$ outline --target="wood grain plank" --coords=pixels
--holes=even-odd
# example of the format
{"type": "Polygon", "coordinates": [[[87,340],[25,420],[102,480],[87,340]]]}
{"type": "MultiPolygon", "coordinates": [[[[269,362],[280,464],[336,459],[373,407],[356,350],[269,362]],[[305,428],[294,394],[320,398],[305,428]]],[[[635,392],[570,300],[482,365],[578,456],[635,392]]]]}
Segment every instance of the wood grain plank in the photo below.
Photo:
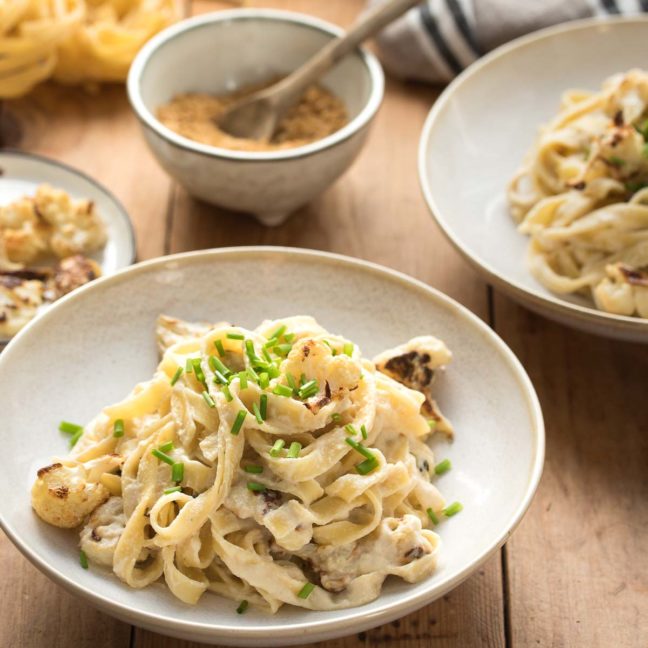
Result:
{"type": "Polygon", "coordinates": [[[5,648],[71,648],[129,648],[132,627],[95,610],[82,600],[72,596],[49,580],[27,561],[10,542],[4,533],[0,530],[0,602],[0,647],[5,648]]]}
{"type": "Polygon", "coordinates": [[[543,479],[532,507],[507,547],[510,600],[510,628],[513,646],[648,646],[648,579],[648,400],[645,393],[648,374],[648,347],[612,341],[573,331],[533,315],[498,294],[495,299],[495,327],[524,363],[538,391],[547,422],[547,454],[543,479]]]}
{"type": "Polygon", "coordinates": [[[171,182],[148,151],[140,131],[139,125],[131,110],[123,86],[112,85],[103,87],[91,93],[81,89],[46,84],[22,99],[5,102],[2,117],[2,142],[22,150],[49,156],[73,166],[88,174],[109,188],[125,206],[134,224],[138,243],[138,257],[143,259],[162,254],[168,198],[171,182]]]}

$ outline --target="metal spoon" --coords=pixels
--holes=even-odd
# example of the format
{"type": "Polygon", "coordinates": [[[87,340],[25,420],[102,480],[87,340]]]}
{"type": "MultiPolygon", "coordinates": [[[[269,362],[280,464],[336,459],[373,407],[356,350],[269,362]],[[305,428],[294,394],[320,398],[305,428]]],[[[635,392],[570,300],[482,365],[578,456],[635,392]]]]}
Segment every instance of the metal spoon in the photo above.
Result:
{"type": "Polygon", "coordinates": [[[270,140],[276,129],[278,123],[287,110],[299,100],[306,88],[322,76],[342,58],[361,43],[414,6],[422,0],[390,0],[369,10],[356,25],[346,34],[331,41],[298,69],[277,83],[265,89],[254,93],[235,103],[218,118],[217,123],[222,130],[236,137],[260,140],[270,140]]]}

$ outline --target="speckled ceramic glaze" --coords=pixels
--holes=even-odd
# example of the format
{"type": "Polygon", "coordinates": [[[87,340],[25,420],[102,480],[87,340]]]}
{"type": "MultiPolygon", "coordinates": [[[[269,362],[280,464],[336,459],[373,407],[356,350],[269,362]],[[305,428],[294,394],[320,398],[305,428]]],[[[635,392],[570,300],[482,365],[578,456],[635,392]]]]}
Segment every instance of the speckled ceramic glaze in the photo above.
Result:
{"type": "Polygon", "coordinates": [[[528,308],[562,323],[594,333],[620,339],[648,343],[648,320],[608,314],[595,309],[591,300],[581,296],[558,295],[551,292],[533,278],[526,265],[527,237],[519,233],[509,213],[506,197],[506,186],[536,137],[539,127],[555,117],[563,91],[570,88],[600,89],[602,81],[611,75],[637,67],[646,68],[646,44],[648,40],[648,18],[623,18],[600,22],[595,20],[580,21],[540,31],[501,47],[469,68],[448,87],[433,107],[423,131],[419,151],[419,172],[424,193],[432,214],[446,235],[464,257],[490,281],[528,308]]]}
{"type": "Polygon", "coordinates": [[[84,288],[57,303],[47,314],[24,329],[0,356],[0,405],[4,462],[0,473],[1,523],[8,536],[37,567],[62,586],[121,619],[167,634],[203,642],[257,647],[308,643],[360,631],[400,617],[439,597],[470,575],[506,540],[527,509],[540,477],[545,446],[541,411],[532,384],[512,352],[481,320],[447,297],[411,278],[366,262],[319,252],[277,248],[233,248],[172,256],[140,264],[84,288]],[[236,603],[207,593],[194,608],[180,602],[161,584],[135,591],[94,565],[86,572],[78,564],[77,533],[53,528],[41,522],[30,508],[29,490],[37,468],[67,451],[67,441],[56,429],[60,419],[86,423],[102,406],[122,399],[137,382],[150,379],[157,362],[153,325],[159,312],[190,319],[227,320],[252,328],[263,319],[300,314],[312,314],[321,324],[356,341],[367,356],[420,334],[434,334],[444,339],[455,355],[452,364],[437,382],[438,402],[457,430],[455,442],[434,441],[439,458],[450,458],[454,467],[438,481],[449,500],[460,500],[465,510],[438,527],[443,542],[437,572],[417,585],[390,578],[378,600],[357,608],[331,612],[311,612],[286,606],[275,616],[250,608],[243,619],[235,613],[236,603]],[[34,387],[46,375],[47,390],[34,387]]]}
{"type": "Polygon", "coordinates": [[[339,131],[323,139],[298,148],[266,152],[234,151],[202,144],[178,135],[155,119],[156,109],[178,93],[199,92],[226,94],[245,86],[290,73],[342,31],[338,27],[308,16],[285,11],[245,9],[212,13],[186,20],[163,31],[144,46],[131,67],[128,82],[129,99],[141,122],[147,143],[162,166],[193,195],[208,202],[236,211],[253,213],[263,224],[276,225],[284,221],[289,214],[325,189],[347,169],[359,152],[367,136],[369,126],[382,100],[384,82],[382,70],[375,57],[363,50],[349,55],[322,79],[322,83],[345,102],[351,121],[339,131]]]}

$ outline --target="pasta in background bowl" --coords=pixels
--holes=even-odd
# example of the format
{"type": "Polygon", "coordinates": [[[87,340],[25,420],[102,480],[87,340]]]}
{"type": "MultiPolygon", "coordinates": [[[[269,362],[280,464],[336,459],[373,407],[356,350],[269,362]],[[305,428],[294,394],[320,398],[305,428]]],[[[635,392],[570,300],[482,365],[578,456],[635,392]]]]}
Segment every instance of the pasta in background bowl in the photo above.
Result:
{"type": "MultiPolygon", "coordinates": [[[[604,169],[603,174],[583,190],[575,178],[587,165],[584,140],[596,140],[595,133],[629,132],[630,123],[641,128],[639,113],[643,81],[633,73],[630,94],[636,94],[637,101],[630,99],[623,109],[624,126],[615,126],[612,107],[594,108],[606,100],[600,91],[605,80],[645,66],[645,44],[648,33],[648,20],[644,17],[612,19],[603,23],[596,20],[576,21],[530,34],[503,46],[485,56],[458,77],[434,104],[424,128],[419,149],[419,173],[425,197],[432,215],[454,246],[487,280],[530,309],[559,322],[592,333],[625,340],[648,342],[648,321],[625,307],[612,312],[597,309],[590,290],[607,277],[605,265],[614,265],[616,255],[637,245],[646,231],[641,222],[645,199],[639,184],[645,176],[640,134],[635,129],[627,138],[634,150],[614,153],[610,142],[592,147],[595,162],[587,172],[588,178],[604,169]],[[533,274],[529,266],[529,239],[518,231],[506,191],[530,148],[532,153],[524,168],[536,174],[536,191],[528,174],[513,187],[514,213],[519,219],[536,204],[544,203],[543,219],[555,218],[552,226],[527,221],[523,228],[532,229],[533,274]],[[605,191],[605,187],[616,189],[596,206],[607,207],[609,202],[621,204],[613,210],[617,222],[625,220],[626,235],[612,235],[611,230],[587,231],[597,217],[585,204],[593,191],[605,191]],[[587,267],[576,292],[548,287],[551,268],[572,281],[587,267]],[[590,133],[582,132],[580,119],[565,125],[560,121],[578,113],[580,107],[592,106],[591,117],[584,118],[590,133]],[[569,96],[570,105],[556,117],[561,97],[568,88],[585,89],[569,96]],[[535,155],[538,130],[542,124],[552,124],[543,136],[540,155],[535,155]],[[633,160],[620,168],[613,167],[617,157],[633,160]],[[577,185],[564,192],[560,183],[571,179],[577,185]],[[592,276],[587,264],[601,265],[592,276]],[[548,255],[537,254],[539,242],[548,255]],[[601,161],[599,153],[605,154],[610,166],[601,161]],[[567,148],[557,141],[566,136],[567,148]]],[[[607,278],[613,291],[620,282],[618,274],[607,278]]],[[[641,261],[636,260],[626,264],[641,267],[641,261]]]]}
{"type": "MultiPolygon", "coordinates": [[[[280,248],[232,248],[179,255],[150,261],[103,279],[63,299],[21,333],[0,356],[0,401],[6,433],[5,450],[13,459],[0,476],[0,491],[4,502],[0,522],[10,538],[45,573],[66,588],[119,618],[171,635],[214,643],[238,645],[287,645],[332,638],[384,623],[425,605],[465,579],[505,541],[527,509],[542,471],[544,436],[540,406],[527,376],[508,348],[483,322],[459,305],[417,281],[366,262],[318,252],[280,248]],[[440,493],[463,504],[461,513],[433,527],[413,514],[430,544],[437,533],[442,547],[433,555],[437,566],[412,584],[390,575],[376,599],[351,608],[313,611],[286,604],[273,615],[251,603],[243,617],[235,612],[241,600],[205,594],[195,606],[182,602],[161,582],[134,590],[91,558],[87,571],[79,563],[79,534],[43,523],[32,511],[29,493],[36,471],[67,452],[68,437],[55,429],[62,420],[88,422],[108,403],[119,403],[136,383],[149,381],[160,359],[153,335],[155,320],[162,311],[187,321],[232,322],[250,337],[261,320],[278,320],[287,313],[309,313],[325,330],[344,333],[344,339],[325,337],[336,350],[353,340],[366,356],[386,365],[383,349],[399,349],[398,356],[411,352],[399,345],[423,332],[434,334],[453,352],[452,362],[434,386],[434,398],[456,433],[449,443],[443,421],[428,445],[437,463],[448,458],[453,468],[431,480],[440,493]],[[66,377],[51,382],[47,399],[33,399],[33,375],[23,368],[37,365],[39,374],[66,377]]],[[[271,479],[270,432],[255,430],[255,403],[262,418],[260,391],[249,382],[242,401],[246,404],[249,439],[256,438],[261,452],[246,445],[244,465],[262,465],[263,473],[236,473],[246,485],[242,496],[247,499],[247,482],[271,479]]],[[[182,342],[170,348],[163,362],[166,389],[181,366],[182,342]]],[[[347,475],[361,477],[355,466],[368,459],[344,441],[347,475]]],[[[158,440],[152,448],[183,462],[179,440],[158,440]]],[[[407,430],[429,434],[429,410],[422,418],[401,416],[407,430]]],[[[267,392],[267,421],[273,422],[271,398],[287,398],[284,407],[307,411],[303,403],[272,392],[267,392]]],[[[150,454],[165,478],[165,491],[173,487],[173,467],[150,454]]],[[[200,411],[214,414],[198,384],[182,394],[207,406],[200,411]]],[[[300,460],[287,456],[294,440],[279,434],[284,441],[282,464],[295,470],[300,460]]],[[[367,422],[367,448],[380,463],[381,442],[371,440],[367,422]]],[[[298,594],[305,585],[299,576],[279,597],[298,594]]],[[[371,373],[370,365],[358,364],[355,347],[343,362],[371,373]]],[[[409,555],[410,562],[426,560],[427,545],[409,555]]],[[[124,439],[133,439],[128,417],[124,415],[124,439]]],[[[356,418],[357,442],[365,447],[360,419],[356,418]]],[[[303,454],[310,443],[306,435],[293,453],[303,454]]],[[[318,600],[315,588],[304,600],[311,608],[318,600]]],[[[210,396],[224,406],[221,387],[210,396]]],[[[188,343],[198,348],[213,332],[188,343]]],[[[338,411],[344,417],[355,414],[350,405],[338,411]]],[[[234,371],[235,355],[221,361],[234,371]]],[[[108,426],[108,443],[113,443],[114,423],[108,426]]],[[[238,442],[228,426],[226,438],[238,442]]],[[[438,514],[441,500],[429,506],[438,514]]],[[[332,425],[326,433],[341,436],[332,425]]],[[[361,525],[365,518],[345,520],[361,525]]],[[[417,408],[423,398],[414,394],[417,408]]]]}

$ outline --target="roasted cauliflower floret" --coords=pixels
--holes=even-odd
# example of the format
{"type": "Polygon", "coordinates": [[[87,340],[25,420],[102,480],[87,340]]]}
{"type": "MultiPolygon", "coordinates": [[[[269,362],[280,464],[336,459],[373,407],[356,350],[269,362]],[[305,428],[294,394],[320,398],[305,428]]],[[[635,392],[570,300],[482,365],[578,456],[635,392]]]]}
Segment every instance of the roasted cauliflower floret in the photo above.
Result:
{"type": "Polygon", "coordinates": [[[123,510],[122,497],[110,497],[107,501],[99,506],[90,516],[80,535],[80,546],[90,560],[95,563],[107,566],[112,566],[115,549],[126,524],[126,517],[123,510]]]}
{"type": "Polygon", "coordinates": [[[43,520],[55,526],[63,528],[72,528],[80,525],[87,516],[110,497],[110,491],[99,481],[103,472],[110,472],[121,465],[123,459],[117,455],[108,455],[84,464],[71,461],[53,464],[40,469],[37,474],[37,479],[32,488],[32,507],[43,520]]]}
{"type": "Polygon", "coordinates": [[[5,254],[10,261],[16,263],[29,263],[47,250],[49,228],[47,224],[43,222],[38,213],[33,199],[26,197],[0,208],[0,237],[5,254]]]}
{"type": "Polygon", "coordinates": [[[35,316],[39,307],[43,303],[44,293],[44,286],[41,280],[33,279],[25,279],[9,273],[4,274],[0,271],[0,339],[7,339],[13,336],[35,316]]]}
{"type": "Polygon", "coordinates": [[[432,387],[436,372],[443,369],[452,359],[452,354],[442,341],[432,336],[421,336],[413,338],[406,343],[385,351],[375,357],[373,361],[377,369],[400,383],[423,394],[425,398],[422,408],[424,413],[436,422],[436,429],[451,436],[453,432],[451,424],[441,413],[432,395],[432,387]]]}
{"type": "Polygon", "coordinates": [[[593,297],[598,308],[607,312],[627,316],[637,315],[644,318],[648,318],[648,271],[635,269],[620,263],[606,265],[606,277],[593,288],[593,297]]]}
{"type": "Polygon", "coordinates": [[[97,278],[102,275],[100,266],[93,260],[87,258],[79,254],[61,260],[55,270],[52,287],[53,291],[53,298],[56,299],[97,278]]]}
{"type": "Polygon", "coordinates": [[[105,226],[97,213],[93,201],[87,200],[73,200],[69,194],[62,190],[53,188],[48,185],[42,185],[37,189],[34,201],[37,212],[44,221],[53,227],[49,242],[50,248],[57,256],[61,258],[81,253],[87,253],[100,248],[105,244],[107,238],[105,226]]]}

